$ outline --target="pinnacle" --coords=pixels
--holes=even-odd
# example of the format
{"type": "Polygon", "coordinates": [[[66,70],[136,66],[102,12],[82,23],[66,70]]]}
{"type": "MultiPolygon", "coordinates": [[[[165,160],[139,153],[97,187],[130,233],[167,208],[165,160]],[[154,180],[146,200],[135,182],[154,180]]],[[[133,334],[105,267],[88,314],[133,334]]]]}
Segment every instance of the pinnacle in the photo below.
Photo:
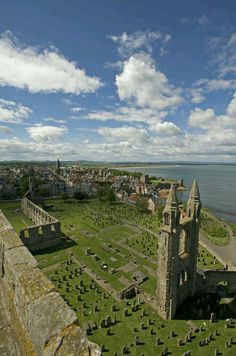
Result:
{"type": "Polygon", "coordinates": [[[189,198],[191,199],[198,200],[200,199],[200,195],[197,181],[195,180],[194,180],[191,190],[189,198]]]}
{"type": "Polygon", "coordinates": [[[177,201],[176,190],[173,183],[172,183],[166,202],[166,206],[169,206],[174,207],[178,205],[177,201]]]}

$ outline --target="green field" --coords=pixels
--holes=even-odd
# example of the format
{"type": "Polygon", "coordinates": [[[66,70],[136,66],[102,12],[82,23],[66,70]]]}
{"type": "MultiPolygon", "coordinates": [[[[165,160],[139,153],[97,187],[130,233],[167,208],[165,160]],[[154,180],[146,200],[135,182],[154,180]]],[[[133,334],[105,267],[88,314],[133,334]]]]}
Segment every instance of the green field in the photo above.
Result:
{"type": "MultiPolygon", "coordinates": [[[[162,351],[168,347],[169,355],[182,355],[186,350],[191,350],[191,355],[213,355],[217,346],[222,355],[236,355],[236,344],[226,349],[225,343],[232,335],[236,343],[235,327],[225,329],[225,318],[232,316],[223,302],[219,303],[209,297],[205,300],[200,301],[195,298],[185,303],[185,308],[179,311],[176,320],[165,322],[158,317],[156,310],[146,303],[149,297],[151,301],[155,295],[158,239],[158,233],[161,222],[158,217],[140,212],[133,207],[120,203],[111,204],[103,203],[93,200],[82,203],[75,200],[63,201],[59,199],[45,202],[51,208],[47,211],[62,222],[62,229],[66,237],[60,246],[35,254],[36,259],[46,275],[51,279],[59,293],[74,310],[78,316],[80,326],[87,331],[89,339],[100,345],[104,344],[104,355],[123,355],[122,349],[125,345],[130,355],[161,355],[162,351]],[[134,277],[141,274],[147,278],[139,284],[140,295],[127,301],[117,299],[117,293],[127,286],[134,282],[134,277]],[[193,319],[195,324],[199,327],[205,322],[204,330],[192,334],[188,342],[185,337],[189,331],[186,320],[193,319]],[[216,312],[218,319],[214,324],[209,322],[210,312],[216,312]],[[199,341],[208,337],[212,334],[208,345],[199,346],[199,341]],[[95,330],[89,330],[88,324],[93,326],[95,330]],[[178,347],[179,339],[182,339],[182,345],[178,347]],[[104,262],[107,268],[100,267],[104,262]],[[123,315],[126,308],[128,315],[123,315]],[[201,316],[198,315],[201,308],[201,316]]],[[[19,209],[19,203],[3,203],[0,207],[17,231],[24,227],[26,223],[33,224],[19,209]]],[[[221,264],[203,247],[199,246],[198,266],[202,268],[222,268],[221,264]]]]}

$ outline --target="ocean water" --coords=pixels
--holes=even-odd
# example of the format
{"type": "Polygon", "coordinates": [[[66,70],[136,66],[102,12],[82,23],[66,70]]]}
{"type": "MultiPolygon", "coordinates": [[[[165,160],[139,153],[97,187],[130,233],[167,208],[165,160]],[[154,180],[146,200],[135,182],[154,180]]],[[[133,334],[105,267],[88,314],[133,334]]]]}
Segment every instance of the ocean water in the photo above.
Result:
{"type": "Polygon", "coordinates": [[[183,194],[183,199],[186,199],[194,179],[198,181],[202,204],[205,207],[209,208],[215,212],[220,218],[236,223],[236,165],[167,165],[165,166],[153,166],[130,168],[124,169],[131,171],[137,171],[142,172],[151,176],[153,175],[159,177],[171,178],[179,180],[183,177],[184,183],[189,190],[183,194]]]}

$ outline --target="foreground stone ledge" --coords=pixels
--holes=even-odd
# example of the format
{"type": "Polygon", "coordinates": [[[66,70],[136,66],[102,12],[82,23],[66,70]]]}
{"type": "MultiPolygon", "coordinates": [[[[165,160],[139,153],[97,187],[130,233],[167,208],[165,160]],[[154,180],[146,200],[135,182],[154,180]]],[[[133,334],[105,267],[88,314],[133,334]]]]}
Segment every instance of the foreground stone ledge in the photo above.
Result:
{"type": "Polygon", "coordinates": [[[55,290],[54,286],[40,270],[38,266],[37,262],[25,246],[23,246],[21,241],[6,218],[0,210],[0,287],[3,293],[3,300],[8,312],[10,328],[7,322],[2,323],[1,336],[5,338],[3,343],[0,336],[0,355],[42,356],[97,356],[101,355],[101,350],[96,344],[89,342],[84,332],[79,328],[76,314],[69,307],[61,297],[55,290]],[[9,342],[5,343],[8,338],[9,342]],[[5,337],[9,334],[9,338],[5,337]]]}

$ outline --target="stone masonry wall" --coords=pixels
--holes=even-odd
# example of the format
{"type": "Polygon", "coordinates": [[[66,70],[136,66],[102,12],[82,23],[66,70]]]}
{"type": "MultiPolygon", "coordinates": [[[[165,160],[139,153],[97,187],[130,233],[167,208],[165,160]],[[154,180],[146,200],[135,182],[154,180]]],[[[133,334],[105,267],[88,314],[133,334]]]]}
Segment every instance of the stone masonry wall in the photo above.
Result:
{"type": "Polygon", "coordinates": [[[32,202],[27,198],[23,198],[21,202],[21,207],[24,214],[30,218],[36,225],[28,227],[20,231],[20,237],[24,244],[32,251],[43,249],[57,245],[61,242],[61,226],[60,222],[37,205],[32,202]]]}
{"type": "Polygon", "coordinates": [[[3,294],[3,298],[14,333],[19,355],[26,356],[66,356],[70,355],[87,356],[96,356],[101,355],[100,348],[95,344],[89,342],[83,332],[79,327],[76,315],[55,290],[54,286],[39,269],[37,262],[26,247],[23,244],[19,237],[1,211],[0,212],[0,287],[3,294]]]}
{"type": "Polygon", "coordinates": [[[214,293],[216,292],[218,283],[223,282],[227,282],[227,283],[229,287],[232,292],[236,293],[236,271],[222,270],[205,270],[203,276],[198,276],[198,292],[205,292],[214,293]]]}

